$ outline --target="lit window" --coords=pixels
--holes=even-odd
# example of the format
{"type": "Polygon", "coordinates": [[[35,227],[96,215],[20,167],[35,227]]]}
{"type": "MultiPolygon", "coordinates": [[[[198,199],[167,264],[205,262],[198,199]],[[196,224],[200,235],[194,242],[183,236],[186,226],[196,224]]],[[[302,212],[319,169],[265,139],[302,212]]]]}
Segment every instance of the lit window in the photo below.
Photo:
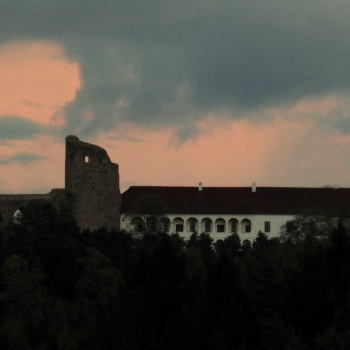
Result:
{"type": "Polygon", "coordinates": [[[264,224],[264,231],[267,233],[269,233],[271,228],[270,221],[265,221],[264,224]]]}
{"type": "Polygon", "coordinates": [[[89,157],[87,156],[86,155],[84,159],[85,163],[88,163],[89,161],[89,157]]]}

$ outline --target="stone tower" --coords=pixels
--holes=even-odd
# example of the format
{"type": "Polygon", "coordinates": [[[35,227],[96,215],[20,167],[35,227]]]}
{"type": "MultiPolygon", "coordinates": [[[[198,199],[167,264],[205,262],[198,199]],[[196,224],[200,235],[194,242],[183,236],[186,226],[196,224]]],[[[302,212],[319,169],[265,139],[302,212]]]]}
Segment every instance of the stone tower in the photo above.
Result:
{"type": "Polygon", "coordinates": [[[100,227],[114,228],[119,229],[120,225],[120,216],[119,209],[121,202],[121,196],[119,186],[119,178],[118,165],[112,163],[106,151],[101,147],[80,141],[78,137],[72,135],[66,137],[65,179],[65,189],[67,194],[71,196],[72,212],[79,226],[83,229],[97,229],[100,227]]]}

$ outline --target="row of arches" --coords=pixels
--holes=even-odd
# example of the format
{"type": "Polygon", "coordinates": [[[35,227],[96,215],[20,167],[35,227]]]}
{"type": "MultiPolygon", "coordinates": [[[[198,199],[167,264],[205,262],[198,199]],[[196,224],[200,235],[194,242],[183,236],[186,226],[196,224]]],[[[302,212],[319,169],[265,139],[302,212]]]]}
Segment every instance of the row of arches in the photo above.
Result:
{"type": "Polygon", "coordinates": [[[227,221],[225,219],[221,218],[216,219],[215,221],[209,218],[203,218],[201,221],[194,217],[189,218],[185,221],[182,217],[176,217],[172,223],[172,231],[179,232],[205,232],[212,233],[210,232],[227,233],[251,233],[252,225],[250,220],[246,218],[240,221],[234,218],[227,221]]]}
{"type": "MultiPolygon", "coordinates": [[[[232,218],[227,221],[225,219],[221,218],[214,220],[210,218],[204,218],[200,220],[194,217],[191,217],[186,220],[180,217],[176,217],[172,220],[166,217],[165,217],[160,220],[161,229],[166,232],[189,233],[199,232],[216,233],[250,233],[252,230],[252,225],[251,220],[245,218],[240,221],[235,218],[232,218]]],[[[144,222],[142,218],[138,217],[133,219],[132,223],[136,231],[141,231],[145,226],[149,224],[144,222]]]]}

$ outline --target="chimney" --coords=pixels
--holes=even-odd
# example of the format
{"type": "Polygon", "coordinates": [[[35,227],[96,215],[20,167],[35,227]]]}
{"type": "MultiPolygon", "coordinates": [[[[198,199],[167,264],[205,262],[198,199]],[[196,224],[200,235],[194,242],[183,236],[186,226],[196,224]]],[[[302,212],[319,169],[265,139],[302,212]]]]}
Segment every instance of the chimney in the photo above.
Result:
{"type": "Polygon", "coordinates": [[[255,193],[256,191],[256,184],[254,181],[252,184],[252,192],[255,193]]]}
{"type": "Polygon", "coordinates": [[[203,188],[202,183],[203,182],[199,182],[198,187],[198,191],[202,191],[203,188]]]}

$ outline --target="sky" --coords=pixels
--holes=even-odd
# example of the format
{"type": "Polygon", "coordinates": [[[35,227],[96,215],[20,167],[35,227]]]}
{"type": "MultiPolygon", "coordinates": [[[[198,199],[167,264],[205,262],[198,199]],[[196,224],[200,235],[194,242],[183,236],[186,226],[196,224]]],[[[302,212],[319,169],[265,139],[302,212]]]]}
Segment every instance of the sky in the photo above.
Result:
{"type": "Polygon", "coordinates": [[[48,193],[51,188],[64,188],[64,156],[66,135],[76,135],[83,141],[99,145],[106,149],[112,161],[119,164],[121,191],[132,185],[195,186],[201,181],[204,186],[250,186],[254,181],[258,186],[318,187],[327,185],[350,186],[350,5],[348,0],[267,0],[261,1],[229,0],[85,0],[1,0],[0,6],[0,193],[48,193]]]}

